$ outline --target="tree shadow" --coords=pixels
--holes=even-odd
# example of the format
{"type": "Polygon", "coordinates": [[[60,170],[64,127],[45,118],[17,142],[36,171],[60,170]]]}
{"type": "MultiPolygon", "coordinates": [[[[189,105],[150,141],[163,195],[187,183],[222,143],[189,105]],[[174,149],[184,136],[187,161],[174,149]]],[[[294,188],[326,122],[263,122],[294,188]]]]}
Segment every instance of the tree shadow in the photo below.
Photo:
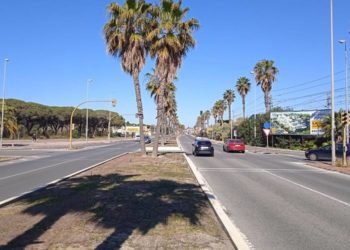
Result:
{"type": "Polygon", "coordinates": [[[49,229],[63,216],[69,213],[84,212],[93,214],[91,221],[102,227],[115,230],[95,249],[118,249],[129,237],[135,229],[144,234],[160,223],[165,224],[170,216],[177,215],[184,217],[192,224],[197,224],[202,210],[207,204],[207,200],[198,185],[180,183],[168,180],[144,181],[138,180],[136,175],[125,175],[111,174],[106,176],[96,175],[72,178],[55,185],[36,192],[21,200],[32,205],[22,212],[32,215],[44,215],[44,218],[20,235],[14,238],[5,245],[0,247],[0,249],[22,249],[29,245],[37,244],[39,237],[49,229]]]}

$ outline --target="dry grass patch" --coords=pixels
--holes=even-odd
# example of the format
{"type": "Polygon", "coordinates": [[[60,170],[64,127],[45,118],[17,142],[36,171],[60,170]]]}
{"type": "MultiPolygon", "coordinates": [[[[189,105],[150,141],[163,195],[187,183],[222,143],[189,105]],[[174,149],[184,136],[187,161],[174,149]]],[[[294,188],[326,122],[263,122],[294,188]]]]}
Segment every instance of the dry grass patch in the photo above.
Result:
{"type": "Polygon", "coordinates": [[[183,156],[178,154],[171,154],[163,155],[157,158],[143,157],[139,154],[129,154],[62,182],[34,193],[18,201],[0,209],[0,249],[112,249],[232,249],[233,247],[217,219],[210,205],[190,171],[183,156]]]}

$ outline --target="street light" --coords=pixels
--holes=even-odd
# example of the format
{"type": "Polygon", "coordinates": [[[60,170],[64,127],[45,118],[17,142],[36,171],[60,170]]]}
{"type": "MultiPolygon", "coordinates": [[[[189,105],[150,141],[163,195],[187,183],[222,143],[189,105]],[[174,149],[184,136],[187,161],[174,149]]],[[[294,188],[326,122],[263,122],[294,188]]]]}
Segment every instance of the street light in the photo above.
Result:
{"type": "MultiPolygon", "coordinates": [[[[87,105],[86,112],[86,126],[85,130],[86,138],[86,143],[88,140],[88,107],[87,105]]],[[[93,83],[92,82],[92,79],[88,79],[87,81],[86,94],[86,100],[87,102],[89,98],[88,96],[89,84],[93,83]]]]}
{"type": "Polygon", "coordinates": [[[335,107],[334,102],[334,46],[333,17],[333,0],[330,0],[330,44],[331,68],[331,131],[332,151],[332,164],[334,167],[336,162],[335,145],[335,115],[334,111],[335,107]]]}
{"type": "Polygon", "coordinates": [[[1,133],[0,142],[0,148],[2,148],[3,140],[4,121],[4,107],[5,91],[6,75],[7,65],[9,61],[9,59],[7,58],[5,59],[4,60],[4,69],[3,86],[3,92],[2,103],[2,107],[1,124],[1,128],[0,135],[1,133]]]}
{"type": "MultiPolygon", "coordinates": [[[[340,45],[341,44],[344,44],[345,52],[345,97],[346,109],[346,113],[348,113],[348,56],[347,47],[347,43],[345,39],[341,39],[343,40],[339,40],[340,45]]],[[[347,123],[346,125],[346,142],[348,145],[349,141],[349,127],[347,123]]]]}
{"type": "MultiPolygon", "coordinates": [[[[254,132],[255,146],[256,144],[256,84],[254,84],[254,132]]],[[[253,75],[255,75],[255,72],[253,71],[249,72],[253,75]]]]}
{"type": "Polygon", "coordinates": [[[70,119],[69,132],[70,130],[69,137],[69,149],[72,149],[72,139],[73,123],[73,117],[74,113],[77,109],[77,108],[86,103],[95,102],[108,102],[112,103],[112,106],[115,107],[116,103],[116,99],[111,99],[113,100],[90,100],[92,101],[87,100],[83,102],[82,102],[74,108],[71,114],[70,119]]]}

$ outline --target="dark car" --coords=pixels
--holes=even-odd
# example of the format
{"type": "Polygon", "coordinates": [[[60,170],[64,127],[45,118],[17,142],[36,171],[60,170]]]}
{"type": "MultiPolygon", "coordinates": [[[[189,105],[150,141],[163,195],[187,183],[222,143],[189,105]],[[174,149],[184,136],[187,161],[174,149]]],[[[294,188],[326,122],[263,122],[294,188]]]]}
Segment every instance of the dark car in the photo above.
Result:
{"type": "Polygon", "coordinates": [[[145,135],[144,138],[145,143],[148,144],[152,142],[151,138],[149,137],[151,136],[145,135]]]}
{"type": "MultiPolygon", "coordinates": [[[[327,145],[318,149],[314,149],[306,150],[305,153],[306,158],[313,161],[319,160],[323,160],[330,161],[332,158],[332,154],[331,145],[327,145]]],[[[336,144],[336,157],[341,158],[343,154],[343,145],[341,144],[336,144]]],[[[348,144],[347,147],[347,151],[346,153],[348,159],[350,156],[350,144],[348,144]]]]}
{"type": "MultiPolygon", "coordinates": [[[[147,144],[151,143],[152,140],[151,140],[150,136],[146,135],[144,135],[144,140],[145,144],[147,144]]],[[[135,137],[135,141],[140,142],[140,135],[136,135],[135,137]]]]}
{"type": "Polygon", "coordinates": [[[205,138],[196,138],[193,144],[192,145],[192,154],[196,156],[199,155],[207,155],[214,156],[214,148],[210,140],[205,138]]]}
{"type": "Polygon", "coordinates": [[[227,139],[224,141],[223,150],[223,151],[228,152],[240,152],[245,153],[245,146],[244,142],[240,139],[227,139]]]}

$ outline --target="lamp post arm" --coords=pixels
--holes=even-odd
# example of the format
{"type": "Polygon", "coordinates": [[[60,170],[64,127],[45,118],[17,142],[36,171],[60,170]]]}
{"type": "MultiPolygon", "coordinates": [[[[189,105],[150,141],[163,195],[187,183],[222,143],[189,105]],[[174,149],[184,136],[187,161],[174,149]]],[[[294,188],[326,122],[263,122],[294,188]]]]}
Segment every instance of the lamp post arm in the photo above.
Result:
{"type": "Polygon", "coordinates": [[[112,102],[116,100],[113,99],[111,100],[90,100],[89,102],[89,100],[82,102],[74,108],[71,114],[70,119],[70,123],[69,130],[70,128],[69,144],[69,149],[72,149],[72,129],[73,117],[74,113],[78,108],[79,107],[84,104],[86,103],[95,102],[112,102]]]}

